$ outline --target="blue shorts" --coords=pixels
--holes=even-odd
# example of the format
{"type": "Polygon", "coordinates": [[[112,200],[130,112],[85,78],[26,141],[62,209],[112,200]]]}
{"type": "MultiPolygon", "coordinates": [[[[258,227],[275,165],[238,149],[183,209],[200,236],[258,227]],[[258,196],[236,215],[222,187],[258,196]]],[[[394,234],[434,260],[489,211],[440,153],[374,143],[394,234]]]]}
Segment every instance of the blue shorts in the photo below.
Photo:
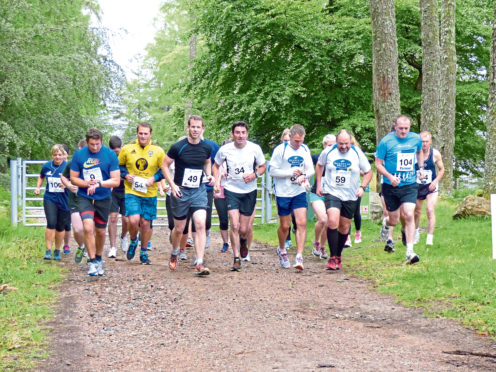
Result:
{"type": "Polygon", "coordinates": [[[306,197],[306,192],[305,192],[293,197],[276,197],[276,201],[277,205],[278,213],[279,216],[286,216],[290,215],[293,210],[301,208],[308,208],[308,205],[306,197]]]}
{"type": "Polygon", "coordinates": [[[156,219],[157,211],[157,197],[143,197],[132,194],[125,193],[125,216],[139,215],[145,219],[150,221],[156,219]]]}
{"type": "Polygon", "coordinates": [[[310,193],[309,199],[310,203],[312,203],[318,200],[324,201],[324,196],[318,196],[318,195],[314,193],[310,193]]]}

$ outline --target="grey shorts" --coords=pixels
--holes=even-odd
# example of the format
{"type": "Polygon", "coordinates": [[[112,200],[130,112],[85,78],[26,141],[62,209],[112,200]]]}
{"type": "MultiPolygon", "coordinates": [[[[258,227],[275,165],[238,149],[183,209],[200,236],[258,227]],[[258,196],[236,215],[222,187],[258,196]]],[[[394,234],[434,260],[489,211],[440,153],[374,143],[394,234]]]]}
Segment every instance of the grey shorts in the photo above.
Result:
{"type": "Polygon", "coordinates": [[[177,198],[171,195],[171,204],[173,215],[176,220],[183,220],[187,218],[188,214],[192,214],[198,210],[202,209],[207,210],[208,206],[207,192],[204,183],[198,188],[180,188],[182,194],[181,198],[177,198]]]}

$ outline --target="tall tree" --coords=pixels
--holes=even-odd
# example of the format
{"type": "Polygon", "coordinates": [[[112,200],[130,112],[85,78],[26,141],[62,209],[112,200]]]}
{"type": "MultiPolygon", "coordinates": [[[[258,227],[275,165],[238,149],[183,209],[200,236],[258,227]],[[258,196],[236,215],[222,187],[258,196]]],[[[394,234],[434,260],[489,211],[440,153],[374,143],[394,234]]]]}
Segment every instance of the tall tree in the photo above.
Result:
{"type": "Polygon", "coordinates": [[[432,132],[434,145],[438,146],[438,132],[440,116],[440,52],[439,31],[438,0],[420,0],[421,25],[422,43],[422,107],[420,129],[432,132]]]}
{"type": "Polygon", "coordinates": [[[394,0],[370,0],[370,11],[372,31],[373,73],[373,99],[376,122],[376,141],[379,142],[381,138],[389,132],[394,119],[400,112],[400,97],[398,79],[398,56],[394,0]]]}
{"type": "Polygon", "coordinates": [[[491,194],[496,193],[496,0],[494,3],[494,15],[492,27],[491,54],[489,73],[489,104],[487,116],[487,134],[486,143],[485,166],[484,189],[486,194],[491,194]]]}
{"type": "Polygon", "coordinates": [[[437,135],[437,146],[444,160],[445,172],[442,182],[444,192],[451,194],[453,185],[453,163],[455,139],[456,92],[457,62],[456,54],[455,31],[455,0],[443,0],[441,11],[441,27],[440,31],[441,57],[440,75],[441,99],[440,112],[441,110],[440,126],[437,135]]]}

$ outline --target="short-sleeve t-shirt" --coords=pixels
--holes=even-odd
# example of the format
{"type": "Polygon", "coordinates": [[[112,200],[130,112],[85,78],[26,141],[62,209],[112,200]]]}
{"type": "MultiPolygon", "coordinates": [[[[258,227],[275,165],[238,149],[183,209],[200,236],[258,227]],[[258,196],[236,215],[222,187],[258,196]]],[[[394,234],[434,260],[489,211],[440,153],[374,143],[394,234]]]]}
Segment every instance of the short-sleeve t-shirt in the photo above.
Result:
{"type": "Polygon", "coordinates": [[[343,201],[357,200],[356,192],[359,187],[360,181],[360,170],[367,174],[371,169],[370,164],[364,153],[358,148],[352,145],[346,153],[341,153],[336,145],[323,150],[319,158],[318,163],[325,168],[325,182],[321,182],[324,194],[330,194],[338,198],[343,201]]]}
{"type": "Polygon", "coordinates": [[[175,161],[174,183],[180,187],[191,188],[197,188],[201,185],[204,174],[205,159],[210,159],[212,150],[211,146],[202,140],[197,144],[191,144],[186,138],[173,144],[167,153],[168,157],[175,161]]]}
{"type": "Polygon", "coordinates": [[[216,154],[215,161],[218,165],[222,165],[225,160],[226,166],[227,178],[224,187],[229,191],[242,194],[251,192],[256,189],[257,185],[256,179],[247,184],[243,179],[243,175],[253,173],[256,171],[256,167],[265,164],[265,158],[260,146],[248,140],[246,144],[243,148],[238,148],[231,142],[222,146],[216,154]]]}
{"type": "Polygon", "coordinates": [[[47,180],[44,196],[44,200],[52,202],[57,205],[61,209],[66,211],[70,210],[68,203],[68,190],[64,188],[61,182],[60,176],[66,166],[66,161],[63,161],[60,165],[55,165],[52,160],[44,163],[40,172],[40,177],[47,180]]]}
{"type": "MultiPolygon", "coordinates": [[[[422,142],[420,137],[417,133],[411,132],[404,138],[400,138],[396,136],[395,132],[390,132],[381,139],[376,151],[376,158],[380,159],[384,161],[384,165],[387,171],[394,176],[400,178],[400,183],[398,187],[416,183],[416,173],[415,169],[416,159],[416,153],[422,149],[422,142]]],[[[383,183],[391,184],[390,180],[386,177],[383,177],[383,183]]]]}
{"type": "MultiPolygon", "coordinates": [[[[119,169],[119,165],[117,156],[114,151],[103,145],[98,153],[92,153],[87,146],[86,146],[75,153],[72,159],[71,166],[71,170],[74,171],[79,172],[79,178],[87,181],[91,179],[94,179],[101,182],[111,178],[110,173],[119,169]]],[[[87,195],[87,188],[80,187],[78,190],[78,195],[85,198],[93,200],[101,200],[111,197],[111,188],[98,187],[93,195],[87,195]]]]}
{"type": "MultiPolygon", "coordinates": [[[[220,147],[215,141],[208,139],[205,138],[204,141],[211,146],[212,150],[211,155],[211,166],[212,164],[213,166],[215,157],[220,147]]],[[[204,186],[206,186],[207,191],[213,190],[213,186],[211,186],[208,183],[204,186]]]]}
{"type": "MultiPolygon", "coordinates": [[[[129,174],[139,177],[145,180],[155,175],[158,169],[160,169],[165,156],[165,153],[161,147],[151,144],[144,147],[140,146],[138,139],[136,142],[126,145],[122,149],[119,154],[119,164],[125,166],[129,174]]],[[[154,183],[151,187],[146,187],[146,191],[127,181],[125,181],[125,190],[126,194],[131,194],[144,197],[157,197],[157,183],[154,183]]],[[[143,184],[144,180],[141,180],[141,184],[143,184]]]]}

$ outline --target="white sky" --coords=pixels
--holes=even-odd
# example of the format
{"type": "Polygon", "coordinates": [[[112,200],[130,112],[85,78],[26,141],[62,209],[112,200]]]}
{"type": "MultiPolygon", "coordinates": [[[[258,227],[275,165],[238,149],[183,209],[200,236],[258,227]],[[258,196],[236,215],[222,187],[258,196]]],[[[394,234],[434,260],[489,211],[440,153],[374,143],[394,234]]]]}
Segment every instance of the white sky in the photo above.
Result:
{"type": "MultiPolygon", "coordinates": [[[[147,44],[153,41],[155,33],[159,26],[155,20],[159,13],[159,9],[163,0],[99,0],[101,11],[101,22],[99,25],[109,30],[109,41],[114,60],[124,69],[128,80],[134,77],[132,70],[137,68],[135,56],[145,54],[144,50],[147,44]]],[[[92,21],[97,24],[96,20],[92,21]]]]}

